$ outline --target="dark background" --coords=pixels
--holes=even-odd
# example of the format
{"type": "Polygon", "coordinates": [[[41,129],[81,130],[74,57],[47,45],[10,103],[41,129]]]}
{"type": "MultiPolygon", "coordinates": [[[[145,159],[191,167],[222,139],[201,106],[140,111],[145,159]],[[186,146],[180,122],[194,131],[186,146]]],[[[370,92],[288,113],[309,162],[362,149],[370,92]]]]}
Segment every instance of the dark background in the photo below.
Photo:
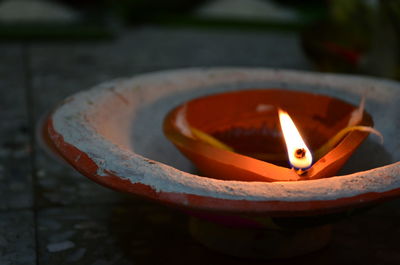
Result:
{"type": "Polygon", "coordinates": [[[238,1],[131,0],[115,1],[4,1],[0,2],[0,264],[86,264],[94,265],[117,264],[357,264],[400,264],[400,217],[399,202],[393,201],[379,206],[368,212],[347,218],[335,224],[333,238],[330,245],[318,252],[291,260],[266,262],[236,259],[208,250],[190,237],[187,227],[187,217],[179,212],[149,202],[119,194],[95,184],[43,152],[36,129],[39,121],[52,107],[68,95],[107,80],[146,72],[175,68],[221,66],[247,66],[371,75],[395,80],[400,78],[399,47],[400,4],[397,0],[375,1],[349,0],[313,1],[238,1]]]}

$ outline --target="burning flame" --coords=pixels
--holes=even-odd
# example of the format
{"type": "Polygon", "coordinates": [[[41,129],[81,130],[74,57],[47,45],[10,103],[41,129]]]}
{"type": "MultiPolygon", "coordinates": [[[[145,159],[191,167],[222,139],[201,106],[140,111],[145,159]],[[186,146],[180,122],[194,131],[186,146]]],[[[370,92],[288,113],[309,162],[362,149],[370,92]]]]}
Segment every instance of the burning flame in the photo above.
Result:
{"type": "Polygon", "coordinates": [[[306,169],[311,166],[312,162],[312,155],[310,151],[306,145],[294,123],[288,114],[288,113],[280,109],[279,110],[279,116],[281,127],[284,137],[287,149],[288,155],[289,160],[292,166],[296,169],[306,169]]]}

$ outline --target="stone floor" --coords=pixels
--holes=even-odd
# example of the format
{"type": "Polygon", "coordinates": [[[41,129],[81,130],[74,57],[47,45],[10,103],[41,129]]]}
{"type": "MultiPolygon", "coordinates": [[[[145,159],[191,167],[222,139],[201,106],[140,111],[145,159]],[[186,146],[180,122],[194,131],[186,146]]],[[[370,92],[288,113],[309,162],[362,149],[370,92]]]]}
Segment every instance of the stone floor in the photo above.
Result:
{"type": "Polygon", "coordinates": [[[42,150],[35,134],[35,127],[45,113],[66,96],[112,78],[132,76],[139,73],[172,68],[211,66],[253,66],[309,70],[310,66],[301,51],[298,36],[294,33],[264,32],[242,32],[230,30],[216,30],[212,31],[150,27],[142,27],[123,32],[116,40],[96,42],[66,42],[0,43],[0,248],[0,265],[35,264],[47,265],[72,264],[104,265],[109,264],[330,264],[400,264],[400,201],[394,201],[381,205],[366,213],[352,217],[335,224],[333,240],[329,246],[318,252],[292,260],[265,262],[237,259],[210,251],[191,238],[187,228],[187,217],[179,212],[140,199],[122,195],[93,183],[70,168],[54,160],[42,150]]]}

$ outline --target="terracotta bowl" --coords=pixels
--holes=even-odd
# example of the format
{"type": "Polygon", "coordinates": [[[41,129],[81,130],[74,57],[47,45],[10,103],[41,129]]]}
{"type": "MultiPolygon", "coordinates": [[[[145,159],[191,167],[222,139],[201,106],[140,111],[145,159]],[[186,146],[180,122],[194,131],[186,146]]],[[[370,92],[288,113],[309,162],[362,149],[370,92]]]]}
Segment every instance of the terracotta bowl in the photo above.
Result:
{"type": "MultiPolygon", "coordinates": [[[[167,116],[164,123],[164,131],[167,137],[176,145],[178,149],[196,165],[202,173],[209,177],[229,180],[252,181],[290,181],[307,180],[333,176],[340,169],[350,156],[368,135],[366,132],[352,131],[337,145],[321,158],[317,157],[313,166],[300,175],[291,169],[279,123],[277,108],[283,109],[292,115],[294,121],[305,140],[310,150],[317,150],[332,138],[342,129],[346,127],[353,113],[358,108],[343,101],[327,96],[304,92],[272,89],[257,89],[222,93],[199,98],[187,102],[173,109],[167,116]],[[224,150],[198,139],[186,131],[194,128],[216,139],[235,151],[224,150]],[[182,129],[182,119],[185,119],[186,127],[182,129]]],[[[372,126],[372,120],[370,114],[364,113],[364,118],[359,125],[372,126]]]]}
{"type": "MultiPolygon", "coordinates": [[[[400,127],[394,125],[399,123],[398,105],[400,100],[400,84],[388,81],[336,75],[330,75],[262,69],[212,68],[169,71],[150,74],[109,82],[71,96],[59,105],[49,117],[46,124],[49,141],[66,161],[87,177],[105,186],[123,192],[139,195],[161,203],[179,208],[199,216],[207,215],[219,220],[229,217],[233,219],[237,216],[251,216],[249,223],[257,222],[259,217],[285,218],[332,215],[355,208],[360,208],[400,195],[400,165],[398,152],[400,127]],[[338,98],[356,105],[361,95],[367,93],[367,110],[374,116],[375,127],[384,134],[386,144],[381,147],[372,136],[349,163],[358,166],[346,174],[323,179],[284,182],[228,181],[198,176],[191,165],[162,134],[162,125],[164,117],[172,108],[197,97],[221,92],[264,88],[277,87],[284,89],[322,94],[338,98]]],[[[347,112],[354,108],[346,103],[339,102],[347,112]]],[[[319,114],[335,112],[313,110],[311,106],[309,111],[319,114]]],[[[289,92],[298,97],[303,92],[289,92]]],[[[327,99],[323,96],[315,96],[323,101],[327,99]]],[[[247,222],[241,219],[237,222],[247,222]]]]}

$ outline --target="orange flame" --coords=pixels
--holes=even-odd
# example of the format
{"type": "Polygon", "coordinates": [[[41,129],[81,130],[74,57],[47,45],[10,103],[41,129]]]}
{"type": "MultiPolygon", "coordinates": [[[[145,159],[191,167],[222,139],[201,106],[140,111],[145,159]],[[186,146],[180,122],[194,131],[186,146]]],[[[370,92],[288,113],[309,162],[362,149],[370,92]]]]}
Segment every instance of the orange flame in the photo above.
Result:
{"type": "Polygon", "coordinates": [[[311,166],[313,158],[311,153],[300,134],[294,123],[288,114],[288,113],[280,109],[279,110],[279,118],[287,149],[288,157],[291,164],[294,168],[299,169],[305,169],[311,166]]]}

